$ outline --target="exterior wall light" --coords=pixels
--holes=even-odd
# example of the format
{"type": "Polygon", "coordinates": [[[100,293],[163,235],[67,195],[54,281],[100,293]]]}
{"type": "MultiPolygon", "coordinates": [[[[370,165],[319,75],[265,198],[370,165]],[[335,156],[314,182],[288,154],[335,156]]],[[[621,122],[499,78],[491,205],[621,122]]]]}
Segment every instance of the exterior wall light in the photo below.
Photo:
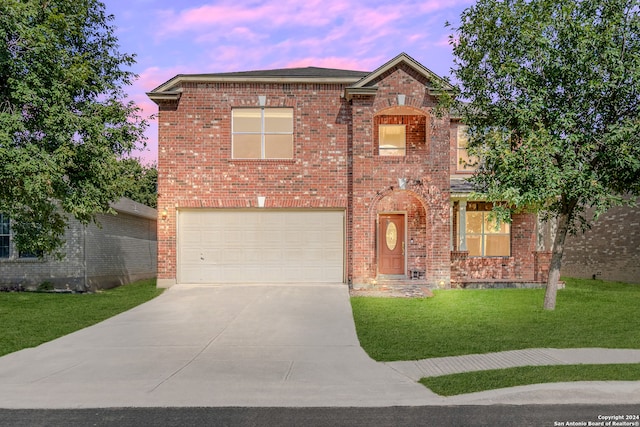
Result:
{"type": "Polygon", "coordinates": [[[168,215],[168,211],[167,208],[164,208],[161,213],[161,216],[162,220],[166,220],[168,215]]]}

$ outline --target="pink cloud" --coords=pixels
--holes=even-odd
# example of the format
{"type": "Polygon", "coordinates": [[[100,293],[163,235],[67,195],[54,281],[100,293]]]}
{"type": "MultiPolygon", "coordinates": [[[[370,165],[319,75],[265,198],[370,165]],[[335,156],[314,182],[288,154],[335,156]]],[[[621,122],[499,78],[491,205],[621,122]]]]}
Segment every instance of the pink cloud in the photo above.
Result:
{"type": "MultiPolygon", "coordinates": [[[[418,1],[398,1],[392,4],[375,5],[352,1],[336,0],[310,0],[303,2],[296,0],[267,0],[258,6],[240,1],[219,3],[181,10],[164,10],[157,13],[161,22],[157,27],[161,35],[165,36],[187,32],[199,31],[205,28],[214,28],[218,31],[239,27],[252,28],[269,28],[296,27],[315,28],[333,25],[338,21],[344,20],[350,27],[369,28],[367,29],[379,28],[401,19],[450,7],[461,0],[430,0],[426,2],[418,1]]],[[[462,0],[466,4],[469,0],[462,0]]]]}
{"type": "Polygon", "coordinates": [[[149,99],[145,92],[151,91],[177,74],[188,73],[202,72],[202,70],[196,70],[181,66],[168,68],[161,68],[156,66],[147,68],[140,73],[138,78],[128,90],[129,94],[128,99],[133,101],[141,109],[140,115],[148,121],[149,125],[145,133],[147,139],[146,144],[146,148],[137,150],[130,155],[141,158],[145,163],[150,164],[157,161],[158,133],[156,115],[158,111],[157,105],[149,99]]]}
{"type": "Polygon", "coordinates": [[[356,25],[362,28],[368,28],[370,32],[373,29],[390,26],[389,25],[393,22],[398,20],[403,17],[403,12],[396,7],[387,7],[379,9],[367,9],[360,11],[358,21],[356,25]]]}
{"type": "MultiPolygon", "coordinates": [[[[144,44],[136,39],[140,46],[149,51],[144,58],[145,64],[153,64],[142,71],[131,96],[141,107],[145,114],[154,114],[158,110],[145,94],[177,74],[226,72],[309,66],[372,71],[403,50],[435,71],[443,73],[448,69],[451,51],[447,34],[453,30],[444,28],[444,21],[456,21],[462,8],[475,0],[398,0],[394,1],[326,0],[192,0],[172,3],[168,0],[148,0],[150,5],[166,8],[152,15],[154,23],[144,44]]],[[[157,125],[152,123],[155,134],[148,132],[150,150],[157,144],[157,125]]]]}
{"type": "MultiPolygon", "coordinates": [[[[451,39],[449,35],[447,35],[442,37],[433,43],[434,46],[443,47],[450,47],[451,45],[451,39]]],[[[457,37],[453,39],[454,44],[458,43],[457,42],[457,37]]]]}
{"type": "Polygon", "coordinates": [[[418,3],[419,11],[422,13],[454,8],[461,6],[469,5],[475,2],[472,0],[426,0],[418,3]]]}
{"type": "Polygon", "coordinates": [[[136,82],[136,86],[140,88],[148,88],[144,91],[149,91],[158,86],[163,82],[167,80],[167,70],[162,70],[156,66],[145,69],[139,76],[136,82]]]}
{"type": "Polygon", "coordinates": [[[134,85],[140,92],[145,93],[151,91],[178,74],[200,73],[204,72],[201,69],[187,66],[176,66],[167,68],[163,68],[156,66],[147,68],[140,73],[138,78],[134,85]]]}
{"type": "MultiPolygon", "coordinates": [[[[319,10],[328,10],[322,2],[317,0],[301,3],[296,0],[290,0],[289,2],[277,1],[266,2],[260,6],[250,6],[235,2],[227,4],[207,5],[178,12],[171,10],[160,11],[159,16],[164,23],[159,26],[161,34],[181,33],[187,31],[191,31],[214,26],[225,28],[244,26],[258,22],[260,26],[267,26],[272,27],[276,26],[300,24],[311,26],[320,26],[329,24],[334,16],[324,13],[319,13],[319,10]]],[[[335,11],[343,8],[334,6],[328,6],[335,11]]]]}

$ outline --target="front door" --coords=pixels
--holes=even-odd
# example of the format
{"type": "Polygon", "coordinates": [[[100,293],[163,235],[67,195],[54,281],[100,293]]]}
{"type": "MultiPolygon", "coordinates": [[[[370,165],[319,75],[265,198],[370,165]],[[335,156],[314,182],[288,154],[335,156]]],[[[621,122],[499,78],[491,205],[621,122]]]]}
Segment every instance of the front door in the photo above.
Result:
{"type": "Polygon", "coordinates": [[[380,214],[379,219],[378,241],[380,258],[379,267],[379,274],[396,275],[405,275],[405,218],[403,214],[380,214]]]}

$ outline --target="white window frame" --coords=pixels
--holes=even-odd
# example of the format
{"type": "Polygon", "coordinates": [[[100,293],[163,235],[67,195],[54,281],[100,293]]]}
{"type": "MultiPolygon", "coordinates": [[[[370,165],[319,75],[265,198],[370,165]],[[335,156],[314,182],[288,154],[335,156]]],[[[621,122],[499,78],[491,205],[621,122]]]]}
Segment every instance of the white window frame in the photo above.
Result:
{"type": "MultiPolygon", "coordinates": [[[[512,252],[511,241],[511,224],[504,224],[508,226],[508,230],[506,233],[486,232],[485,226],[488,221],[487,218],[491,211],[477,210],[471,210],[473,211],[466,210],[465,215],[481,213],[482,215],[482,228],[480,233],[468,233],[466,229],[464,231],[467,250],[469,246],[469,236],[481,236],[481,243],[480,247],[481,251],[481,255],[473,255],[469,254],[470,257],[499,258],[510,257],[512,252]],[[509,250],[507,255],[486,255],[485,253],[487,236],[507,236],[509,241],[509,250]]],[[[468,224],[468,218],[465,218],[465,224],[468,224]]]]}
{"type": "Polygon", "coordinates": [[[232,159],[237,160],[285,160],[294,158],[294,148],[293,131],[294,125],[293,108],[287,107],[252,107],[248,108],[240,107],[232,109],[232,121],[231,125],[232,141],[232,146],[231,155],[232,159]],[[290,132],[266,132],[265,127],[265,110],[283,110],[285,109],[291,111],[291,120],[292,120],[290,132]],[[265,142],[265,135],[291,135],[291,149],[292,153],[290,157],[266,157],[265,142]],[[259,158],[249,157],[235,157],[235,135],[260,135],[260,146],[261,152],[259,158]],[[241,131],[234,131],[234,113],[240,110],[260,110],[261,128],[259,132],[253,131],[249,131],[245,132],[241,131]]]}

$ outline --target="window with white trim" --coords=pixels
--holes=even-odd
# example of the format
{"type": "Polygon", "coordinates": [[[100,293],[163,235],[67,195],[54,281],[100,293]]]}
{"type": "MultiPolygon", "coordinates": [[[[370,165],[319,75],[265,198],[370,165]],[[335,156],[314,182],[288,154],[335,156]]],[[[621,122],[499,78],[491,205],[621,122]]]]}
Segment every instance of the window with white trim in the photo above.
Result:
{"type": "Polygon", "coordinates": [[[469,256],[476,257],[499,257],[510,256],[510,224],[503,222],[499,223],[494,219],[489,219],[490,211],[466,211],[466,244],[469,256]]]}
{"type": "Polygon", "coordinates": [[[379,144],[379,156],[406,156],[406,126],[403,124],[381,124],[378,126],[379,144]]]}
{"type": "Polygon", "coordinates": [[[8,216],[0,213],[0,258],[9,258],[10,252],[10,221],[8,216]]]}
{"type": "Polygon", "coordinates": [[[234,108],[232,112],[232,158],[237,159],[293,159],[293,108],[234,108]]]}

